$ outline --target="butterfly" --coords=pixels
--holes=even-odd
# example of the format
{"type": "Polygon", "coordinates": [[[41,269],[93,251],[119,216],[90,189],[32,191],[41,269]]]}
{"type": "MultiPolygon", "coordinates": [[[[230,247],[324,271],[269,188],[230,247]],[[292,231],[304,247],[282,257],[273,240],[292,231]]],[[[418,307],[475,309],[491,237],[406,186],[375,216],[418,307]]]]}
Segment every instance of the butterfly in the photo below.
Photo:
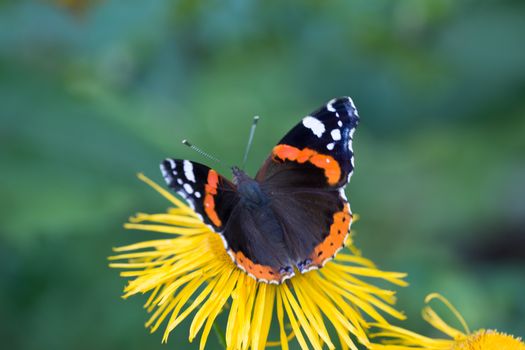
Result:
{"type": "Polygon", "coordinates": [[[233,182],[207,166],[193,161],[168,158],[161,163],[160,168],[167,185],[186,200],[193,209],[212,230],[221,236],[226,250],[236,265],[258,281],[279,284],[295,275],[296,271],[303,273],[321,267],[343,248],[352,220],[352,214],[344,190],[350,180],[354,167],[354,155],[352,147],[352,138],[359,121],[358,113],[351,98],[341,97],[330,101],[318,110],[305,117],[281,139],[253,178],[237,167],[233,167],[233,182]]]}

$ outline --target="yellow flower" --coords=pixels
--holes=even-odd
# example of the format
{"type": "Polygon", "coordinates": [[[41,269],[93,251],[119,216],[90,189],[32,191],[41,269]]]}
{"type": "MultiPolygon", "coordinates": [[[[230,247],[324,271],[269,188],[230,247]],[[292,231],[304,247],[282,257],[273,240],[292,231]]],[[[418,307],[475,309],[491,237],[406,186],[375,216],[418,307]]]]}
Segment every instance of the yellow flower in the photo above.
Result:
{"type": "Polygon", "coordinates": [[[288,349],[290,340],[295,337],[302,349],[322,349],[325,345],[330,349],[356,349],[355,340],[368,346],[369,340],[365,332],[368,327],[367,318],[383,325],[389,324],[378,310],[400,319],[405,317],[389,305],[395,302],[394,292],[382,289],[364,281],[361,277],[381,279],[400,286],[407,285],[402,279],[406,274],[378,270],[372,262],[360,256],[355,249],[353,254],[342,252],[322,269],[302,274],[298,273],[284,284],[276,285],[257,282],[235,266],[226,251],[219,235],[210,230],[189,207],[143,175],[139,175],[140,179],[148,184],[172,203],[175,207],[162,214],[138,214],[126,224],[126,228],[158,232],[173,235],[168,238],[147,241],[116,248],[118,255],[110,257],[113,262],[110,267],[125,269],[120,275],[131,279],[125,289],[124,298],[140,293],[150,293],[145,306],[152,315],[145,325],[153,332],[165,323],[163,342],[167,341],[171,331],[193,313],[193,317],[189,331],[190,342],[201,332],[200,349],[204,348],[210,332],[216,325],[216,318],[222,312],[227,313],[227,323],[224,337],[226,349],[263,349],[267,346],[279,346],[283,349],[288,349]],[[271,325],[276,318],[280,336],[278,341],[267,341],[271,325]],[[334,343],[329,328],[333,328],[339,339],[339,344],[334,343]]]}
{"type": "Polygon", "coordinates": [[[439,294],[434,293],[427,296],[424,302],[429,303],[432,299],[437,299],[444,303],[459,321],[464,331],[459,330],[447,324],[430,306],[426,306],[423,310],[422,314],[424,319],[435,328],[451,338],[447,339],[438,339],[426,337],[416,333],[401,328],[386,324],[377,324],[376,326],[383,330],[373,336],[388,338],[385,344],[372,344],[370,349],[375,350],[412,350],[416,349],[433,350],[525,350],[525,344],[518,338],[492,330],[481,330],[471,333],[465,321],[461,315],[450,302],[439,294]]]}
{"type": "Polygon", "coordinates": [[[452,350],[525,350],[525,344],[519,340],[510,335],[491,330],[480,330],[461,341],[456,342],[452,348],[452,350]]]}

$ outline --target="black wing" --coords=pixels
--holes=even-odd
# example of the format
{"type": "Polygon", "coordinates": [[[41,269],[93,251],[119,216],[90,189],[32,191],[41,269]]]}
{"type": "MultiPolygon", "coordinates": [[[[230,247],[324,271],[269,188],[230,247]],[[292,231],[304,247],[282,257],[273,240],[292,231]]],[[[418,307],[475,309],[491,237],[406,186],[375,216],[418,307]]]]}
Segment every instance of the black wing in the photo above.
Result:
{"type": "Polygon", "coordinates": [[[342,248],[352,220],[351,212],[343,189],[349,181],[354,168],[352,141],[354,131],[359,121],[357,110],[349,96],[329,101],[326,105],[301,120],[273,149],[272,153],[256,176],[262,187],[272,198],[272,207],[282,224],[286,243],[297,266],[302,272],[322,266],[342,248]]]}
{"type": "Polygon", "coordinates": [[[235,185],[212,169],[202,164],[186,160],[173,159],[169,158],[161,163],[160,168],[167,185],[174,190],[177,194],[181,195],[202,219],[207,224],[217,233],[222,233],[230,217],[232,211],[239,200],[236,193],[235,185]]]}
{"type": "Polygon", "coordinates": [[[268,182],[274,177],[284,172],[293,171],[294,177],[284,173],[284,179],[279,179],[278,183],[285,187],[301,187],[305,186],[317,188],[326,187],[338,188],[346,185],[349,181],[354,168],[352,141],[354,132],[359,120],[358,114],[352,99],[347,96],[329,101],[326,105],[307,116],[286,134],[282,140],[273,148],[272,153],[256,176],[257,181],[268,182]],[[311,166],[319,170],[319,174],[325,181],[319,181],[320,176],[312,176],[311,166]]]}

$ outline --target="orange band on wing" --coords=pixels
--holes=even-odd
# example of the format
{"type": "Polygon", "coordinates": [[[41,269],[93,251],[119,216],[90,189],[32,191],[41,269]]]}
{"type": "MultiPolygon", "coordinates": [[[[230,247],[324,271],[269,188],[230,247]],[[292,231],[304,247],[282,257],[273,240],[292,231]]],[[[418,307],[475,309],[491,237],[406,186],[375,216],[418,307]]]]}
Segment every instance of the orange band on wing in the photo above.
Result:
{"type": "Polygon", "coordinates": [[[301,163],[309,162],[315,166],[323,170],[329,184],[333,185],[337,184],[341,176],[341,169],[337,161],[332,156],[321,154],[309,148],[300,149],[289,145],[276,145],[273,150],[273,155],[278,158],[284,161],[285,160],[295,161],[301,163]]]}
{"type": "Polygon", "coordinates": [[[204,209],[208,217],[214,225],[218,227],[222,226],[222,222],[219,218],[217,213],[215,209],[215,200],[214,196],[217,194],[218,176],[217,172],[211,169],[208,171],[207,183],[205,186],[204,209]]]}
{"type": "Polygon", "coordinates": [[[236,252],[236,253],[230,250],[234,257],[236,264],[242,269],[248,273],[252,275],[258,280],[263,280],[269,282],[275,282],[280,283],[282,275],[275,269],[269,266],[262,265],[254,263],[248,258],[240,251],[236,252]]]}
{"type": "Polygon", "coordinates": [[[316,246],[310,258],[312,261],[311,265],[314,265],[319,267],[323,266],[325,261],[334,257],[338,250],[343,247],[352,219],[348,203],[346,203],[342,211],[336,212],[333,216],[333,222],[330,228],[330,232],[323,242],[316,246]]]}

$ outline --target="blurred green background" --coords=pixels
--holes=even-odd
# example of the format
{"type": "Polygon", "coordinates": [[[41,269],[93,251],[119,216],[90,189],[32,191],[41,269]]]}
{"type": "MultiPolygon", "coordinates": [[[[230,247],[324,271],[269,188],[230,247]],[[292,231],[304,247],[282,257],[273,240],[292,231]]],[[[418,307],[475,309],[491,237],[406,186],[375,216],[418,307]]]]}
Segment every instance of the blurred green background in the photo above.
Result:
{"type": "MultiPolygon", "coordinates": [[[[160,182],[159,161],[168,156],[208,162],[179,143],[185,137],[229,164],[240,163],[253,114],[262,117],[247,167],[253,175],[274,144],[305,115],[335,96],[352,95],[362,118],[355,140],[356,172],[347,190],[354,211],[362,216],[356,227],[356,245],[383,269],[409,272],[410,287],[400,290],[398,307],[410,317],[405,327],[437,336],[418,316],[426,293],[440,291],[458,307],[472,328],[490,327],[525,337],[525,43],[525,5],[524,1],[384,0],[353,1],[156,0],[66,1],[0,1],[0,348],[9,349],[194,349],[199,343],[187,344],[187,323],[177,329],[167,345],[160,345],[161,333],[149,335],[142,325],[147,318],[140,295],[124,302],[119,296],[125,283],[106,263],[112,247],[156,236],[122,229],[122,223],[136,211],[163,211],[168,203],[134,177],[140,171],[160,182]]],[[[216,339],[210,336],[209,348],[217,348],[216,339]]],[[[229,175],[225,165],[218,170],[229,175]]]]}

